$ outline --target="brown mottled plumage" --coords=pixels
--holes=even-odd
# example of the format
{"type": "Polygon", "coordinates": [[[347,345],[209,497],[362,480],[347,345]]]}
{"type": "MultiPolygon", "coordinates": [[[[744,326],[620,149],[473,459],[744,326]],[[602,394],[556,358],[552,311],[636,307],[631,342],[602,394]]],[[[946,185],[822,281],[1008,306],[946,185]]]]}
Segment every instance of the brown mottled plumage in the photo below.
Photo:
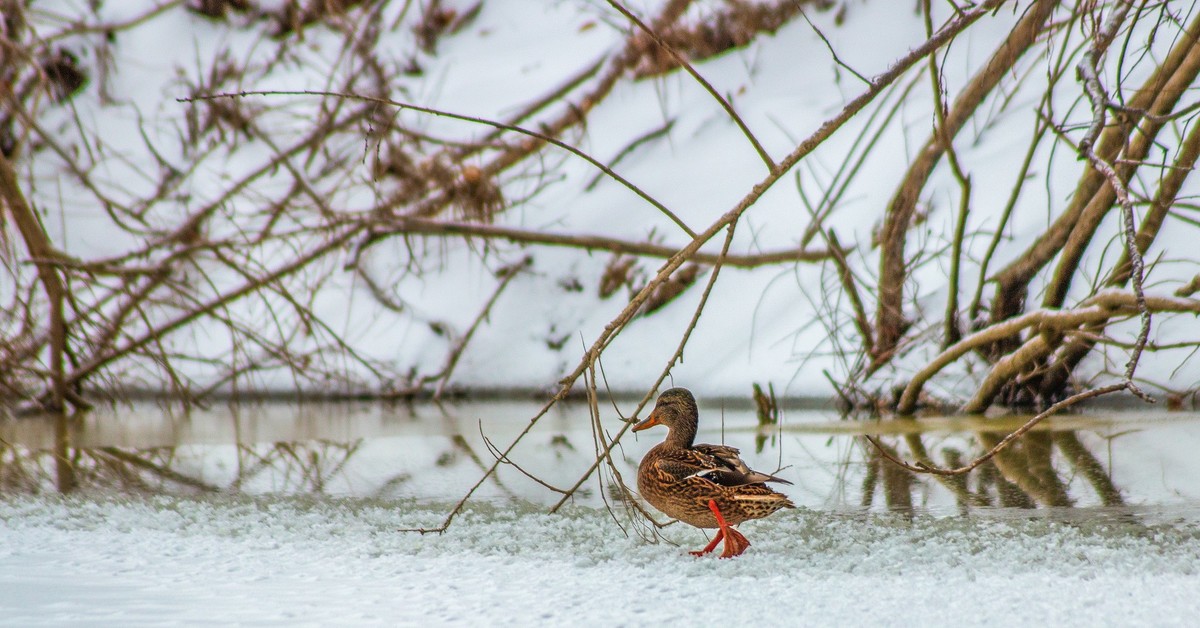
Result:
{"type": "Polygon", "coordinates": [[[647,452],[638,469],[638,489],[642,496],[664,514],[700,528],[719,528],[718,533],[705,549],[691,553],[699,555],[712,551],[718,542],[725,540],[722,558],[740,555],[750,545],[744,536],[731,527],[747,520],[765,517],[780,509],[794,506],[786,496],[767,487],[765,481],[792,484],[786,480],[752,470],[740,459],[738,449],[719,445],[693,444],[697,430],[698,410],[693,394],[682,388],[672,388],[662,393],[650,415],[632,429],[638,431],[657,425],[666,425],[668,433],[664,441],[647,452]]]}

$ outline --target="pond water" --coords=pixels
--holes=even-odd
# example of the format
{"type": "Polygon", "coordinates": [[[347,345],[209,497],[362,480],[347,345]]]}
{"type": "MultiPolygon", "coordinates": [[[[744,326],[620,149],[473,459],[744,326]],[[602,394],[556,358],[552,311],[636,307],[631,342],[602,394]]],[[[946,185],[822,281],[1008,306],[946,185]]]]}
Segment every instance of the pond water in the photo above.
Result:
{"type": "MultiPolygon", "coordinates": [[[[532,402],[495,402],[404,405],[363,404],[267,404],[218,407],[174,415],[150,403],[97,411],[65,421],[31,417],[0,420],[0,485],[6,493],[56,490],[121,493],[295,495],[415,500],[428,505],[455,503],[495,464],[498,448],[505,448],[528,426],[540,407],[532,402]]],[[[697,441],[738,446],[753,468],[774,472],[796,484],[785,489],[796,504],[819,510],[882,510],[941,515],[969,512],[994,516],[1008,509],[1050,511],[1065,517],[1067,509],[1099,515],[1126,512],[1156,518],[1200,519],[1200,414],[1100,411],[1051,417],[1013,447],[964,477],[950,478],[909,473],[888,463],[862,435],[876,435],[892,454],[950,467],[970,461],[1027,420],[1027,416],[846,420],[831,411],[785,410],[779,424],[760,426],[752,408],[705,405],[697,441]]],[[[486,502],[513,500],[550,507],[562,501],[561,491],[580,484],[569,500],[577,505],[604,506],[616,473],[631,485],[640,456],[666,434],[661,428],[622,436],[611,461],[594,474],[598,441],[586,404],[563,404],[536,422],[497,470],[471,497],[486,502]]],[[[611,405],[601,409],[605,443],[621,430],[623,422],[611,405]]]]}
{"type": "Polygon", "coordinates": [[[799,507],[739,526],[754,545],[738,559],[693,558],[685,552],[705,544],[705,533],[681,524],[655,529],[621,503],[617,475],[629,482],[643,453],[663,438],[662,428],[623,437],[599,475],[589,475],[599,445],[625,426],[611,406],[601,408],[603,435],[594,434],[586,405],[564,405],[533,425],[494,476],[479,482],[502,450],[530,425],[536,403],[496,402],[434,406],[359,404],[238,406],[174,415],[151,405],[100,411],[68,421],[7,417],[0,425],[0,625],[94,626],[233,623],[248,625],[656,625],[671,623],[754,625],[1194,625],[1200,606],[1200,415],[1096,412],[1052,418],[1008,452],[959,479],[915,476],[885,462],[862,435],[873,434],[900,457],[950,464],[969,460],[1025,421],[1023,416],[848,421],[823,411],[787,410],[779,425],[760,427],[750,408],[703,405],[699,440],[737,445],[751,465],[795,482],[782,488],[799,507]],[[480,486],[443,534],[417,534],[401,530],[437,527],[476,483],[480,486]],[[577,483],[581,486],[554,515],[561,492],[577,483]]]}

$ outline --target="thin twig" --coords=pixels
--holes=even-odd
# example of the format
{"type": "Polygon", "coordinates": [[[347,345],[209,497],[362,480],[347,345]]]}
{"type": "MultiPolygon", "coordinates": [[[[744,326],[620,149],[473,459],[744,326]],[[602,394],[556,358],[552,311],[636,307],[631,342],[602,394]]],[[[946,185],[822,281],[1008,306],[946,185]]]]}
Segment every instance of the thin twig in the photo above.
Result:
{"type": "MultiPolygon", "coordinates": [[[[967,220],[970,210],[972,185],[970,176],[963,171],[951,134],[947,128],[947,107],[944,101],[945,91],[936,55],[930,55],[928,62],[933,94],[933,104],[935,115],[935,134],[945,154],[952,173],[960,188],[959,210],[952,239],[950,270],[948,274],[947,301],[944,315],[942,348],[957,342],[961,336],[958,320],[959,310],[958,299],[961,258],[967,220]]],[[[933,33],[931,0],[924,0],[924,17],[927,36],[933,33]]]]}
{"type": "Polygon", "coordinates": [[[854,316],[854,323],[859,332],[863,348],[869,355],[874,345],[874,333],[858,290],[854,275],[850,267],[846,256],[846,252],[841,246],[834,230],[819,230],[827,241],[841,284],[850,303],[854,316]]]}
{"type": "Polygon", "coordinates": [[[1094,142],[1104,124],[1104,110],[1107,97],[1099,80],[1096,65],[1113,39],[1132,3],[1122,2],[1110,16],[1103,31],[1094,40],[1093,47],[1086,53],[1078,68],[1087,95],[1092,104],[1094,117],[1092,125],[1080,144],[1079,150],[1092,166],[1102,173],[1112,189],[1121,208],[1126,255],[1130,263],[1132,284],[1141,321],[1139,332],[1125,369],[1124,382],[1131,393],[1149,403],[1155,403],[1154,399],[1139,388],[1132,379],[1148,339],[1151,325],[1151,315],[1144,292],[1144,260],[1137,244],[1137,228],[1135,222],[1132,202],[1126,185],[1113,166],[1097,154],[1094,149],[1094,142]]]}
{"type": "MultiPolygon", "coordinates": [[[[700,318],[712,289],[720,273],[722,265],[719,261],[714,267],[690,321],[682,336],[678,346],[665,367],[636,408],[630,420],[626,421],[605,449],[603,455],[608,456],[613,448],[619,443],[621,438],[634,424],[634,419],[637,415],[648,403],[661,384],[669,375],[676,362],[682,359],[683,352],[692,333],[700,318]]],[[[596,469],[602,460],[599,456],[595,461],[576,483],[576,488],[584,483],[596,469]]],[[[734,227],[731,223],[722,250],[727,251],[732,242],[734,227]]],[[[555,512],[565,503],[566,498],[562,498],[549,512],[555,512]]]]}
{"type": "Polygon", "coordinates": [[[515,125],[495,121],[483,118],[455,113],[385,98],[357,94],[314,90],[245,90],[235,93],[229,92],[177,98],[177,102],[190,102],[211,100],[244,98],[250,96],[315,96],[355,100],[415,111],[421,113],[484,125],[525,135],[555,146],[577,156],[620,183],[663,213],[691,237],[695,238],[697,234],[672,211],[640,188],[585,152],[551,136],[515,125]]]}
{"type": "MultiPolygon", "coordinates": [[[[516,445],[551,408],[567,396],[574,384],[636,314],[655,289],[664,282],[686,261],[692,258],[701,246],[722,229],[730,226],[769,189],[802,159],[813,151],[915,64],[1001,4],[1003,0],[990,0],[965,12],[945,25],[932,37],[900,58],[871,82],[867,90],[846,104],[841,111],[826,121],[779,163],[763,181],[757,184],[738,202],[668,260],[657,273],[606,326],[585,353],[575,368],[560,380],[558,391],[542,407],[502,453],[506,457],[516,445]]],[[[408,529],[419,533],[442,533],[448,528],[470,498],[495,470],[499,461],[488,469],[451,509],[441,524],[433,527],[408,529]]],[[[615,445],[631,424],[626,423],[611,442],[615,445]]],[[[579,483],[584,482],[601,462],[598,458],[579,483]]],[[[638,412],[649,402],[649,393],[639,404],[638,412]]],[[[716,275],[715,271],[709,281],[709,289],[716,275]]],[[[682,346],[675,354],[682,355],[682,346]]],[[[667,376],[664,371],[659,383],[667,376]]],[[[553,508],[561,507],[562,501],[553,508]]]]}
{"type": "Polygon", "coordinates": [[[609,4],[634,23],[639,28],[654,40],[656,44],[666,51],[718,102],[746,137],[767,167],[770,172],[776,169],[776,164],[730,103],[716,91],[714,87],[695,70],[690,63],[661,38],[658,34],[624,6],[618,0],[608,0],[609,4]]]}
{"type": "MultiPolygon", "coordinates": [[[[831,43],[824,33],[811,21],[806,12],[800,11],[801,15],[805,20],[809,26],[818,36],[824,44],[834,61],[836,65],[845,69],[865,84],[870,85],[872,81],[844,62],[835,51],[831,43]]],[[[932,32],[927,31],[927,36],[932,32]]]]}
{"type": "MultiPolygon", "coordinates": [[[[640,146],[668,134],[676,122],[674,117],[661,126],[645,133],[633,139],[623,148],[609,161],[608,166],[612,168],[616,167],[625,157],[631,154],[640,146]]],[[[603,178],[603,173],[597,173],[584,188],[585,191],[592,191],[595,187],[603,178]]]]}
{"type": "Polygon", "coordinates": [[[520,261],[504,269],[503,277],[481,309],[463,336],[457,341],[447,357],[445,365],[437,373],[421,378],[422,385],[436,380],[440,380],[433,397],[434,401],[440,399],[449,381],[458,362],[474,334],[483,321],[487,319],[492,308],[511,281],[524,269],[532,263],[532,257],[526,256],[520,261]]]}
{"type": "Polygon", "coordinates": [[[480,435],[483,440],[488,451],[498,462],[508,465],[512,467],[533,481],[553,492],[566,495],[567,491],[554,486],[539,478],[535,475],[525,470],[506,455],[502,454],[490,439],[484,434],[482,426],[482,419],[478,423],[478,427],[480,435]]]}
{"type": "Polygon", "coordinates": [[[1128,12],[1134,3],[1130,1],[1120,1],[1110,14],[1102,30],[1094,37],[1092,46],[1083,54],[1080,62],[1077,66],[1077,75],[1082,84],[1091,104],[1093,117],[1088,129],[1079,143],[1080,157],[1085,158],[1090,154],[1105,125],[1108,100],[1097,70],[1098,64],[1116,35],[1128,12]]]}

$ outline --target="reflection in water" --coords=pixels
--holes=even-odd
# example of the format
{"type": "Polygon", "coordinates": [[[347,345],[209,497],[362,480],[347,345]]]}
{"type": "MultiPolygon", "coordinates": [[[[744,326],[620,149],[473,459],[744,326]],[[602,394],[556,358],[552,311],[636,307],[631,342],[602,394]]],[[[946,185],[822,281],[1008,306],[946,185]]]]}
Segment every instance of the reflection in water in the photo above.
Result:
{"type": "MultiPolygon", "coordinates": [[[[494,463],[494,444],[507,442],[527,424],[531,412],[523,403],[439,407],[320,406],[316,408],[280,406],[233,409],[178,418],[142,406],[123,414],[0,419],[0,490],[6,493],[93,491],[156,493],[213,493],[346,495],[388,499],[414,498],[442,502],[456,501],[494,463]]],[[[1178,503],[1194,506],[1199,497],[1162,480],[1168,472],[1184,487],[1200,466],[1190,452],[1200,443],[1200,420],[1097,419],[1069,417],[1032,432],[967,476],[917,476],[887,461],[861,434],[877,434],[890,455],[939,466],[956,468],[999,442],[1021,419],[911,420],[833,422],[818,414],[784,418],[782,428],[764,423],[760,413],[726,411],[722,431],[700,435],[710,443],[719,439],[757,454],[764,469],[776,462],[797,485],[792,499],[809,507],[885,509],[910,515],[925,510],[966,513],[979,508],[1102,507],[1178,503]]],[[[569,408],[526,436],[508,464],[488,482],[480,497],[495,500],[525,499],[543,503],[556,497],[530,476],[558,486],[567,485],[594,461],[591,440],[586,414],[569,408]]],[[[631,473],[650,442],[622,441],[621,472],[631,473]]],[[[607,496],[592,480],[575,499],[596,506],[607,496]]]]}
{"type": "Polygon", "coordinates": [[[75,468],[78,462],[72,459],[72,449],[70,445],[69,419],[65,413],[60,412],[54,417],[55,435],[55,443],[54,452],[56,489],[61,493],[71,492],[76,486],[75,468]]]}
{"type": "MultiPolygon", "coordinates": [[[[1075,476],[1083,478],[1105,508],[1124,506],[1125,502],[1107,470],[1080,439],[1076,430],[1030,432],[969,474],[954,476],[930,475],[925,481],[939,482],[955,499],[957,508],[964,514],[974,507],[1033,508],[1038,507],[1070,507],[1076,505],[1067,488],[1075,476]]],[[[861,443],[867,454],[861,504],[867,508],[873,505],[877,492],[882,492],[888,509],[911,513],[914,508],[912,500],[914,483],[920,481],[914,473],[890,463],[863,437],[861,443]]],[[[931,466],[958,468],[970,461],[963,452],[951,445],[937,449],[939,460],[930,455],[925,443],[927,437],[919,433],[907,433],[902,439],[910,455],[916,460],[931,466]]],[[[1008,433],[979,431],[975,435],[980,446],[969,456],[974,457],[998,444],[1008,433]]],[[[888,445],[884,445],[893,457],[904,457],[903,453],[888,445]]]]}

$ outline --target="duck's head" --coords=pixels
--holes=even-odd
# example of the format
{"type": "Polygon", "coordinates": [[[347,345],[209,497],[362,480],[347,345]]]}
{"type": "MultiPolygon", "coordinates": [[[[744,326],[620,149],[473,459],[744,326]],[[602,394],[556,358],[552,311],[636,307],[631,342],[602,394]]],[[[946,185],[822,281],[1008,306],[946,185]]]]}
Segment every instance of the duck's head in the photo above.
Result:
{"type": "Polygon", "coordinates": [[[648,417],[631,429],[636,432],[658,425],[665,425],[673,435],[688,436],[694,437],[698,416],[698,408],[694,397],[690,391],[684,388],[672,388],[660,394],[653,410],[648,417]]]}

